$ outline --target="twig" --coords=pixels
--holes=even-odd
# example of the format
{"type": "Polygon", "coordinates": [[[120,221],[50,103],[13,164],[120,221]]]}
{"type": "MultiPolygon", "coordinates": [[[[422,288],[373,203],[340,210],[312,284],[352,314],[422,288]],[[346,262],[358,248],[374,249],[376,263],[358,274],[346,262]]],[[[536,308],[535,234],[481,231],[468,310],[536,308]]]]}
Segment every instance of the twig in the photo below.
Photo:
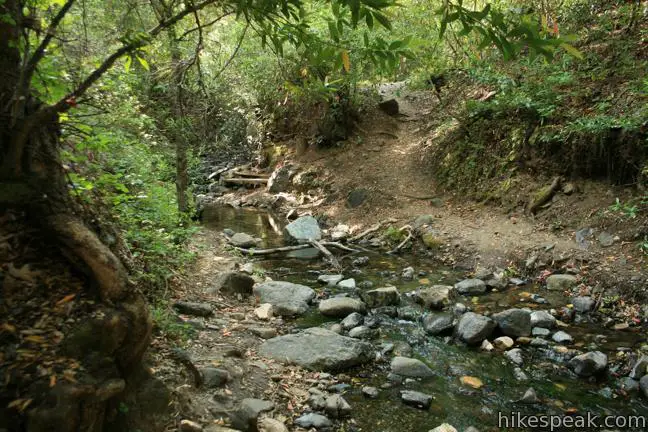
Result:
{"type": "Polygon", "coordinates": [[[328,261],[337,269],[341,269],[341,265],[340,264],[333,254],[321,243],[315,240],[311,240],[309,243],[323,253],[328,261]]]}

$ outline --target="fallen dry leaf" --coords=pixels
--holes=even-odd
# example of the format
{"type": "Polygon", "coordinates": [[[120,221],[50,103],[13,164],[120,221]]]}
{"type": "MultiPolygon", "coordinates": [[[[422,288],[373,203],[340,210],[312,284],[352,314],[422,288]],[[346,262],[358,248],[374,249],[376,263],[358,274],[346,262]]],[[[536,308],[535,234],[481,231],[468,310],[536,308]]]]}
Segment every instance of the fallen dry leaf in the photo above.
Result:
{"type": "Polygon", "coordinates": [[[479,378],[470,376],[462,376],[460,379],[461,383],[463,384],[471,387],[477,389],[481,388],[484,384],[483,383],[479,378]]]}

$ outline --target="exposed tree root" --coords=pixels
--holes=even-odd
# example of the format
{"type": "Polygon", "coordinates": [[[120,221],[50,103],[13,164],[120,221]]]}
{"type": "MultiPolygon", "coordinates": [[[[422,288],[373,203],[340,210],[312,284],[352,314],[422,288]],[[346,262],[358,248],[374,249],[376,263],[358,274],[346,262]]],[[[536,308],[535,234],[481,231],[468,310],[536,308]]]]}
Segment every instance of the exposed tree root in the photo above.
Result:
{"type": "Polygon", "coordinates": [[[397,221],[396,219],[391,218],[377,223],[373,225],[364,231],[357,235],[349,239],[348,242],[355,242],[363,238],[368,235],[377,231],[385,224],[389,223],[393,223],[397,221]]]}
{"type": "Polygon", "coordinates": [[[529,203],[527,210],[527,212],[531,214],[535,214],[540,208],[550,200],[556,192],[560,186],[562,180],[560,176],[555,177],[550,185],[542,189],[538,192],[536,194],[529,203]]]}
{"type": "Polygon", "coordinates": [[[399,232],[405,231],[409,232],[406,238],[398,245],[395,248],[388,252],[389,254],[393,254],[398,252],[401,249],[407,244],[410,242],[413,237],[412,229],[410,225],[405,225],[399,229],[399,232]]]}

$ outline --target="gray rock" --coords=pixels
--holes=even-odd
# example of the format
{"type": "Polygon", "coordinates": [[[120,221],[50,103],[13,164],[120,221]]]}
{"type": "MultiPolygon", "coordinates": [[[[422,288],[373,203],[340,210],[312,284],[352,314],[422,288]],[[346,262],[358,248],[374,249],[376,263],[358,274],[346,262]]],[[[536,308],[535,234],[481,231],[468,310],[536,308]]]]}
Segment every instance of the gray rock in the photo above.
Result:
{"type": "Polygon", "coordinates": [[[399,319],[415,322],[419,320],[422,314],[422,313],[418,308],[410,306],[405,306],[397,309],[397,315],[399,319]]]}
{"type": "Polygon", "coordinates": [[[222,386],[231,380],[231,376],[228,370],[211,367],[207,367],[200,370],[203,377],[204,381],[203,385],[207,388],[214,388],[222,386]]]}
{"type": "Polygon", "coordinates": [[[573,357],[569,362],[570,367],[578,376],[587,377],[600,374],[602,372],[606,369],[608,360],[607,355],[599,351],[593,351],[595,352],[590,352],[573,357]]]}
{"type": "Polygon", "coordinates": [[[310,413],[297,418],[294,422],[296,426],[307,429],[313,428],[318,429],[326,429],[331,427],[332,425],[331,421],[326,417],[322,415],[314,413],[310,413]]]}
{"type": "Polygon", "coordinates": [[[376,315],[370,315],[364,318],[364,325],[370,328],[374,329],[380,326],[381,321],[382,321],[380,317],[376,315]]]}
{"type": "Polygon", "coordinates": [[[477,279],[466,279],[454,285],[455,290],[459,293],[463,295],[476,295],[486,293],[487,287],[483,280],[477,279]]]}
{"type": "Polygon", "coordinates": [[[353,289],[357,286],[356,285],[355,279],[351,278],[340,281],[337,285],[338,287],[346,289],[353,289]]]}
{"type": "Polygon", "coordinates": [[[555,333],[554,333],[552,337],[553,341],[560,344],[570,344],[574,341],[573,340],[572,336],[563,331],[559,331],[555,333]]]}
{"type": "Polygon", "coordinates": [[[299,333],[281,336],[266,341],[259,347],[259,352],[262,356],[269,357],[284,363],[293,363],[310,370],[327,371],[337,371],[352,367],[369,361],[373,355],[371,345],[366,342],[343,336],[329,330],[316,327],[307,329],[299,333]]]}
{"type": "Polygon", "coordinates": [[[320,411],[325,409],[326,403],[326,398],[324,394],[325,393],[320,392],[318,393],[313,393],[309,396],[308,403],[312,409],[320,411]]]}
{"type": "Polygon", "coordinates": [[[648,356],[642,355],[637,361],[634,365],[629,375],[629,377],[637,380],[644,376],[644,375],[648,374],[648,356]]]}
{"type": "Polygon", "coordinates": [[[339,324],[336,323],[330,326],[329,330],[338,334],[342,334],[343,331],[343,327],[339,324]]]}
{"type": "Polygon", "coordinates": [[[461,318],[456,328],[456,335],[462,340],[469,344],[478,344],[491,335],[497,325],[495,321],[485,316],[476,314],[472,312],[467,312],[461,316],[461,318]]]}
{"type": "Polygon", "coordinates": [[[432,400],[435,399],[431,396],[420,392],[409,390],[401,390],[401,400],[406,404],[417,408],[426,410],[430,408],[432,400]]]}
{"type": "Polygon", "coordinates": [[[255,280],[248,274],[241,272],[223,272],[216,279],[213,286],[206,291],[211,294],[217,293],[230,294],[239,294],[248,295],[252,293],[255,280]]]}
{"type": "Polygon", "coordinates": [[[535,337],[530,341],[529,345],[535,347],[545,347],[549,345],[550,344],[549,341],[546,340],[539,337],[535,337]]]}
{"type": "Polygon", "coordinates": [[[366,305],[360,300],[348,297],[334,297],[326,300],[322,300],[319,304],[319,310],[322,315],[341,318],[346,316],[354,312],[362,313],[366,313],[366,305]]]}
{"type": "Polygon", "coordinates": [[[284,316],[291,316],[303,314],[308,310],[309,304],[315,296],[315,291],[306,286],[288,282],[274,281],[270,281],[258,285],[254,287],[253,292],[259,299],[261,303],[270,303],[273,307],[273,314],[284,316]]]}
{"type": "Polygon", "coordinates": [[[273,328],[263,327],[252,327],[248,329],[251,333],[264,339],[270,339],[277,336],[277,330],[273,328]]]}
{"type": "Polygon", "coordinates": [[[416,218],[412,224],[412,228],[418,231],[419,230],[424,226],[429,226],[433,224],[435,219],[433,215],[427,214],[423,215],[421,215],[416,218]]]}
{"type": "Polygon", "coordinates": [[[267,187],[268,192],[275,194],[276,193],[285,192],[291,189],[292,183],[292,178],[295,173],[293,169],[290,165],[284,165],[275,169],[268,180],[267,187]]]}
{"type": "Polygon", "coordinates": [[[527,381],[528,379],[528,377],[524,371],[519,367],[515,367],[513,371],[514,377],[517,381],[527,381]]]}
{"type": "Polygon", "coordinates": [[[289,431],[285,424],[278,420],[267,417],[262,417],[258,419],[257,427],[259,432],[289,432],[289,431]]]}
{"type": "Polygon", "coordinates": [[[330,232],[331,239],[334,241],[338,241],[343,240],[349,237],[350,235],[350,229],[348,225],[339,224],[333,228],[330,232]]]}
{"type": "Polygon", "coordinates": [[[339,394],[335,394],[326,398],[325,411],[330,417],[335,418],[342,418],[350,416],[352,409],[348,402],[339,394]]]}
{"type": "Polygon", "coordinates": [[[646,375],[642,377],[639,382],[639,386],[642,393],[645,398],[648,398],[648,375],[646,375]]]}
{"type": "Polygon", "coordinates": [[[535,389],[531,388],[530,388],[526,390],[524,394],[520,400],[518,400],[519,403],[528,404],[535,404],[540,402],[540,400],[537,396],[535,389]]]}
{"type": "Polygon", "coordinates": [[[329,285],[330,286],[334,286],[343,279],[343,275],[339,274],[335,274],[337,275],[320,275],[318,278],[318,282],[329,285]]]}
{"type": "Polygon", "coordinates": [[[228,228],[224,228],[226,229],[223,229],[223,234],[224,234],[228,237],[232,237],[235,233],[234,231],[228,228]]]}
{"type": "Polygon", "coordinates": [[[203,432],[203,430],[202,426],[198,423],[185,419],[180,421],[179,430],[181,432],[203,432]]]}
{"type": "Polygon", "coordinates": [[[366,397],[372,399],[376,399],[379,395],[379,391],[376,387],[368,386],[364,386],[362,389],[362,394],[366,397]]]}
{"type": "Polygon", "coordinates": [[[592,297],[588,296],[580,296],[572,299],[572,302],[574,310],[581,313],[588,313],[594,308],[596,301],[592,297]]]}
{"type": "Polygon", "coordinates": [[[441,334],[441,333],[452,330],[454,327],[454,315],[447,313],[442,313],[440,314],[428,314],[423,317],[423,326],[425,330],[428,334],[435,335],[441,334]]]}
{"type": "Polygon", "coordinates": [[[549,312],[545,311],[535,311],[531,313],[531,327],[540,327],[550,329],[554,327],[556,323],[556,318],[552,316],[549,312]]]}
{"type": "Polygon", "coordinates": [[[413,297],[416,302],[423,305],[426,308],[436,309],[440,310],[449,305],[454,301],[455,294],[453,286],[438,285],[434,285],[429,287],[419,287],[415,292],[413,297]]]}
{"type": "Polygon", "coordinates": [[[517,365],[521,365],[523,364],[523,360],[522,351],[520,348],[515,348],[505,352],[504,355],[515,364],[517,365]]]}
{"type": "Polygon", "coordinates": [[[322,236],[321,230],[317,221],[313,216],[303,216],[288,224],[284,229],[284,235],[288,243],[307,243],[312,240],[321,240],[322,236]]]}
{"type": "Polygon", "coordinates": [[[376,334],[373,330],[366,326],[358,326],[349,331],[349,337],[360,339],[369,339],[374,338],[376,334]]]}
{"type": "Polygon", "coordinates": [[[532,330],[532,336],[537,337],[548,337],[551,333],[550,329],[539,327],[534,327],[532,330]]]}
{"type": "Polygon", "coordinates": [[[402,279],[405,280],[412,280],[414,279],[415,271],[413,267],[408,267],[404,269],[403,270],[401,276],[402,279]]]}
{"type": "Polygon", "coordinates": [[[504,334],[512,337],[529,336],[531,333],[531,314],[528,310],[516,309],[509,309],[493,315],[492,318],[497,322],[500,329],[504,334]]]}
{"type": "Polygon", "coordinates": [[[400,302],[400,294],[397,288],[392,286],[384,287],[374,289],[367,291],[361,291],[360,296],[369,308],[374,308],[386,306],[398,305],[400,302]]]}
{"type": "Polygon", "coordinates": [[[553,291],[564,291],[569,290],[577,285],[577,280],[576,276],[565,274],[555,274],[549,276],[546,280],[547,289],[553,291]]]}
{"type": "Polygon", "coordinates": [[[240,405],[236,412],[231,416],[232,426],[237,429],[244,431],[257,431],[257,422],[260,414],[274,409],[274,403],[269,401],[251,398],[247,398],[242,400],[240,405]]]}
{"type": "Polygon", "coordinates": [[[354,259],[353,258],[352,265],[354,267],[359,267],[366,266],[369,262],[369,257],[365,256],[361,256],[354,259]]]}
{"type": "Polygon", "coordinates": [[[230,243],[235,246],[242,248],[250,248],[256,246],[257,242],[255,238],[248,234],[244,233],[237,233],[229,238],[230,243]]]}
{"type": "Polygon", "coordinates": [[[456,315],[461,315],[468,311],[468,308],[462,303],[456,303],[453,307],[453,313],[456,315]]]}
{"type": "Polygon", "coordinates": [[[178,301],[173,304],[173,308],[182,314],[189,315],[205,317],[212,315],[213,311],[211,305],[207,303],[188,302],[182,301],[178,301]]]}
{"type": "Polygon", "coordinates": [[[390,367],[393,373],[407,377],[428,377],[433,376],[433,372],[426,364],[419,360],[406,357],[393,357],[390,367]]]}
{"type": "Polygon", "coordinates": [[[341,323],[340,323],[345,330],[349,330],[356,327],[361,325],[363,323],[364,319],[363,315],[359,313],[355,312],[350,314],[345,318],[343,319],[341,323]]]}
{"type": "Polygon", "coordinates": [[[618,382],[618,387],[628,392],[634,392],[639,390],[639,382],[636,380],[629,377],[622,377],[618,382]]]}
{"type": "Polygon", "coordinates": [[[367,190],[363,188],[353,189],[348,195],[347,198],[347,206],[350,208],[354,208],[358,207],[364,203],[367,198],[368,198],[369,194],[367,190]]]}
{"type": "Polygon", "coordinates": [[[598,235],[598,239],[599,243],[602,247],[609,247],[613,245],[615,241],[615,240],[614,236],[604,231],[598,235]]]}

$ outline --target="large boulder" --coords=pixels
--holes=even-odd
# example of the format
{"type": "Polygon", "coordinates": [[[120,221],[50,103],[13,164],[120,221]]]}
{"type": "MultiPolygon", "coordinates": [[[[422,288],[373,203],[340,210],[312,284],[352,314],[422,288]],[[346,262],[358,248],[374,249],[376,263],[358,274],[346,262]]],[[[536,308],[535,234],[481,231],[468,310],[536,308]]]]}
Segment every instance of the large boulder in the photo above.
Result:
{"type": "Polygon", "coordinates": [[[272,305],[273,315],[291,316],[303,314],[308,310],[309,304],[316,295],[315,291],[306,286],[288,282],[272,281],[260,284],[254,287],[253,291],[255,296],[259,297],[260,303],[268,303],[272,305]]]}
{"type": "Polygon", "coordinates": [[[531,335],[531,311],[520,309],[509,309],[493,315],[492,318],[497,322],[499,327],[503,334],[514,337],[527,336],[531,335]]]}
{"type": "Polygon", "coordinates": [[[570,368],[578,375],[584,377],[588,377],[602,373],[606,369],[608,361],[607,355],[599,351],[595,351],[593,352],[589,352],[573,357],[569,362],[570,368]]]}
{"type": "Polygon", "coordinates": [[[286,226],[284,230],[284,235],[288,243],[307,243],[312,240],[319,241],[322,237],[322,232],[316,219],[311,216],[304,216],[297,219],[286,226]]]}
{"type": "Polygon", "coordinates": [[[469,344],[479,344],[485,339],[489,337],[497,326],[495,321],[488,317],[471,312],[463,314],[455,330],[457,337],[469,344]]]}
{"type": "Polygon", "coordinates": [[[577,282],[577,278],[573,275],[563,274],[555,274],[549,276],[546,280],[546,285],[548,290],[557,291],[565,291],[570,289],[576,286],[577,282]]]}
{"type": "Polygon", "coordinates": [[[409,377],[429,377],[434,375],[432,370],[423,362],[414,358],[402,357],[397,356],[392,359],[391,366],[392,372],[398,375],[409,377]]]}
{"type": "Polygon", "coordinates": [[[383,287],[360,292],[361,299],[366,303],[369,308],[398,305],[400,302],[400,294],[397,288],[393,286],[383,287]]]}
{"type": "Polygon", "coordinates": [[[487,289],[485,282],[479,279],[466,279],[454,285],[455,290],[459,293],[463,295],[476,295],[485,293],[487,289]]]}
{"type": "Polygon", "coordinates": [[[334,297],[321,301],[319,304],[319,310],[321,314],[326,316],[342,318],[354,312],[362,313],[366,313],[366,304],[357,299],[348,297],[334,297]]]}
{"type": "Polygon", "coordinates": [[[413,297],[416,302],[423,305],[426,308],[437,309],[439,310],[453,303],[454,295],[454,289],[452,286],[440,285],[434,285],[429,287],[422,286],[417,289],[414,294],[413,297]]]}
{"type": "Polygon", "coordinates": [[[235,272],[225,272],[220,274],[216,279],[213,286],[208,289],[207,292],[212,294],[217,292],[227,294],[239,294],[248,295],[252,293],[255,280],[248,274],[241,272],[235,272]]]}
{"type": "Polygon", "coordinates": [[[259,354],[284,363],[296,364],[310,370],[323,371],[337,371],[349,368],[369,361],[373,354],[371,345],[363,341],[343,336],[326,329],[316,327],[305,330],[299,333],[281,336],[265,341],[259,348],[259,354]]]}
{"type": "Polygon", "coordinates": [[[455,323],[455,319],[453,314],[449,313],[441,313],[437,314],[428,314],[423,317],[423,327],[427,333],[433,335],[437,335],[453,329],[455,323]]]}

